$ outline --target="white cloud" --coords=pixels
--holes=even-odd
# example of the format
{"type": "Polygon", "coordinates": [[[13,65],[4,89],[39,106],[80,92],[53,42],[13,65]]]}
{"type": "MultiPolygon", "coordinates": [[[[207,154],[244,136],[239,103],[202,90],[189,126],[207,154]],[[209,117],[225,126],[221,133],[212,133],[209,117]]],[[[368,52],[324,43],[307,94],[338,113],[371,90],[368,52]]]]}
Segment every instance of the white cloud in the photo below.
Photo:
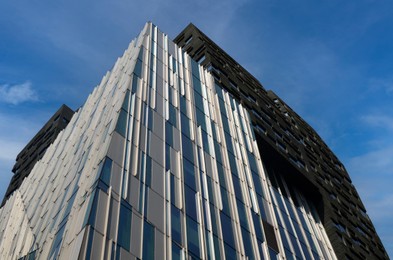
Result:
{"type": "Polygon", "coordinates": [[[391,223],[391,221],[393,214],[393,194],[391,188],[393,181],[393,146],[385,145],[385,147],[370,151],[360,156],[354,157],[347,163],[347,168],[351,175],[352,180],[361,198],[374,225],[388,252],[392,252],[393,248],[391,245],[393,230],[391,223]]]}
{"type": "Polygon", "coordinates": [[[361,120],[370,126],[377,127],[381,127],[388,130],[392,130],[393,132],[393,117],[387,116],[388,115],[383,115],[371,114],[373,115],[368,115],[361,117],[361,120]]]}
{"type": "Polygon", "coordinates": [[[21,84],[11,85],[8,84],[0,85],[0,101],[11,104],[16,105],[17,105],[24,102],[33,101],[37,101],[38,99],[37,93],[35,91],[32,87],[32,86],[31,82],[27,81],[27,82],[21,84]]]}

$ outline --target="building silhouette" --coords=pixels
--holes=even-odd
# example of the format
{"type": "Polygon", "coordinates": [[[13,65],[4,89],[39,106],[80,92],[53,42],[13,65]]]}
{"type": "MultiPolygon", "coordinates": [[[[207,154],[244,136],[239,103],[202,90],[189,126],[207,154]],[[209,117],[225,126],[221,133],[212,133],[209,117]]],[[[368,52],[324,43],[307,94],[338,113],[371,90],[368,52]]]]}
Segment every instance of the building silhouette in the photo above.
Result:
{"type": "Polygon", "coordinates": [[[313,129],[272,92],[264,89],[260,83],[192,24],[187,27],[173,42],[153,24],[147,23],[141,32],[89,96],[86,102],[74,115],[68,125],[58,136],[19,187],[12,194],[0,210],[0,259],[248,259],[389,259],[343,166],[313,129]]]}
{"type": "Polygon", "coordinates": [[[59,132],[65,128],[72,117],[74,111],[67,106],[63,104],[40,130],[32,139],[23,149],[17,156],[15,165],[13,167],[12,171],[14,174],[7,189],[1,205],[3,206],[6,201],[15,190],[19,188],[23,181],[29,174],[37,161],[41,159],[45,153],[46,150],[49,146],[56,138],[59,132]]]}

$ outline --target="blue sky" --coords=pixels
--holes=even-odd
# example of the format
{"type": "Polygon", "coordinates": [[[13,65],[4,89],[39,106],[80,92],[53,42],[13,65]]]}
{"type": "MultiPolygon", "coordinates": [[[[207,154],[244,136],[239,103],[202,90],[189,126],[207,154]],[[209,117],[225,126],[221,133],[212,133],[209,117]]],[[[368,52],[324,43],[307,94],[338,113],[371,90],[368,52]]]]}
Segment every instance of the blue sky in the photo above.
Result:
{"type": "Polygon", "coordinates": [[[384,0],[330,1],[292,0],[279,1],[267,0],[224,0],[213,1],[147,0],[142,3],[130,0],[98,1],[6,1],[0,3],[0,100],[0,196],[4,193],[11,177],[11,169],[17,154],[63,102],[74,109],[83,104],[88,94],[127,47],[130,40],[137,36],[146,21],[152,21],[173,39],[190,21],[194,23],[228,53],[260,80],[266,89],[272,89],[296,111],[314,127],[345,165],[389,254],[393,255],[393,147],[393,17],[391,13],[393,2],[384,0]]]}

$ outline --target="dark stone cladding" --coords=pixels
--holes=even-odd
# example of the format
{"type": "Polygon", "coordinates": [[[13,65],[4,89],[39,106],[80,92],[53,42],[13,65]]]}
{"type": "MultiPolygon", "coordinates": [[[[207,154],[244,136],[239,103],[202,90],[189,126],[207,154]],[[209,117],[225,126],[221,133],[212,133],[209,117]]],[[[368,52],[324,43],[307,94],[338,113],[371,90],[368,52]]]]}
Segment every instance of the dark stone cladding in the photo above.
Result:
{"type": "Polygon", "coordinates": [[[276,172],[286,172],[283,176],[288,183],[297,187],[315,205],[338,259],[389,259],[371,221],[347,172],[342,164],[312,127],[308,124],[272,91],[263,89],[263,85],[196,27],[190,23],[173,41],[196,61],[212,72],[217,83],[223,87],[248,109],[252,121],[263,160],[267,167],[273,167],[276,172]]]}
{"type": "Polygon", "coordinates": [[[44,155],[47,148],[53,143],[60,131],[64,129],[68,124],[72,117],[74,113],[72,109],[67,106],[63,104],[58,110],[31,140],[23,149],[17,156],[15,165],[12,170],[14,174],[12,177],[2,202],[1,206],[3,206],[7,200],[12,194],[16,190],[20,187],[23,181],[30,173],[37,161],[41,159],[44,155]]]}

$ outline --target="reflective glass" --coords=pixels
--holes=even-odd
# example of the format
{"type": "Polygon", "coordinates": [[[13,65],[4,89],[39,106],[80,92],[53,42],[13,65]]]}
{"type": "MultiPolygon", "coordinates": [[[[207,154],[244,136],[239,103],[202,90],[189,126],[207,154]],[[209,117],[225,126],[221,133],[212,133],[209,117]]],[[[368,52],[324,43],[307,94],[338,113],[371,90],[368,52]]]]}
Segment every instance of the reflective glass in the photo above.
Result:
{"type": "Polygon", "coordinates": [[[149,223],[145,221],[144,223],[143,240],[143,247],[142,258],[145,259],[152,260],[154,259],[155,251],[155,237],[154,226],[153,226],[149,223]]]}
{"type": "Polygon", "coordinates": [[[119,228],[117,241],[119,245],[128,251],[130,250],[131,225],[132,215],[130,208],[129,208],[122,203],[121,202],[120,212],[120,216],[119,223],[121,223],[121,228],[119,228]]]}
{"type": "Polygon", "coordinates": [[[199,249],[199,242],[198,227],[198,223],[189,217],[188,216],[186,220],[187,224],[187,235],[188,247],[189,251],[190,251],[199,258],[200,254],[199,249]]]}
{"type": "Polygon", "coordinates": [[[112,160],[110,158],[106,157],[102,168],[101,175],[101,180],[109,186],[110,184],[111,174],[112,164],[112,160]]]}
{"type": "Polygon", "coordinates": [[[126,136],[127,118],[127,112],[125,110],[121,109],[119,115],[116,127],[116,131],[121,135],[124,137],[126,136]]]}

